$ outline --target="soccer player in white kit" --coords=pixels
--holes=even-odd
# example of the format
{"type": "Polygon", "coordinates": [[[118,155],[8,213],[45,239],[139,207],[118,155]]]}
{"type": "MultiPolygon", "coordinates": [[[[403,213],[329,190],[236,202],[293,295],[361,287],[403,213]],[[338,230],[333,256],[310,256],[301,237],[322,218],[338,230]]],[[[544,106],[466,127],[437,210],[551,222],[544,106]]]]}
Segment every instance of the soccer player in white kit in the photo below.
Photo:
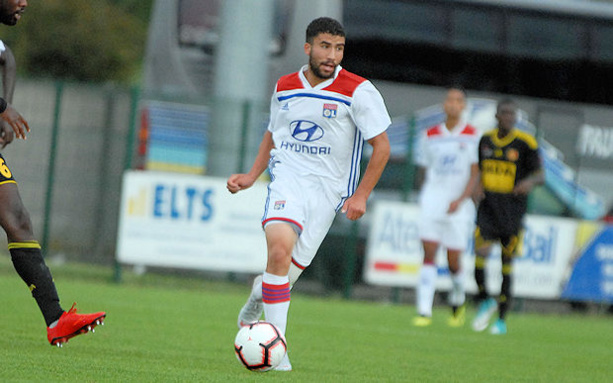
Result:
{"type": "Polygon", "coordinates": [[[465,298],[463,274],[461,266],[461,255],[467,247],[474,226],[475,208],[471,198],[478,181],[478,152],[477,148],[479,137],[476,129],[462,120],[462,113],[466,104],[465,91],[457,86],[448,89],[443,105],[446,121],[425,131],[422,137],[418,161],[421,175],[425,174],[425,180],[422,186],[419,199],[420,211],[419,230],[424,252],[423,264],[420,270],[419,284],[417,290],[417,308],[418,316],[413,320],[413,324],[420,327],[430,325],[437,272],[435,257],[440,245],[446,248],[449,268],[453,287],[448,298],[452,309],[452,315],[447,322],[451,326],[458,327],[464,325],[465,315],[465,298]]]}
{"type": "MultiPolygon", "coordinates": [[[[345,35],[342,25],[334,19],[323,17],[312,21],[307,28],[304,50],[310,61],[298,72],[281,77],[278,81],[271,101],[270,122],[253,165],[249,173],[232,175],[226,183],[231,194],[250,187],[268,166],[271,180],[262,221],[267,241],[268,259],[265,273],[255,279],[251,294],[238,316],[239,327],[259,320],[263,309],[266,320],[274,324],[285,334],[290,298],[290,290],[303,270],[310,264],[339,210],[351,220],[357,220],[365,213],[367,199],[378,181],[389,158],[390,147],[386,131],[391,122],[382,97],[370,81],[351,73],[340,67],[345,45],[345,35]],[[360,161],[364,140],[373,146],[373,151],[362,180],[359,181],[360,161]]],[[[292,367],[287,357],[276,369],[290,371],[292,367]]]]}

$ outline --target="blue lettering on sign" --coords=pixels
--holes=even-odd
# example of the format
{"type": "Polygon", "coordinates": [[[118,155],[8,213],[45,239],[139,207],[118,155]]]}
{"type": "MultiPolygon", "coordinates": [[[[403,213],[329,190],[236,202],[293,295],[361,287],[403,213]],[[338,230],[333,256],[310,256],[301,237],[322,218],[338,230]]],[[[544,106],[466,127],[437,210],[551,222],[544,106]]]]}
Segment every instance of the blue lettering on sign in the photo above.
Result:
{"type": "Polygon", "coordinates": [[[202,195],[202,203],[203,211],[200,218],[203,221],[208,221],[211,217],[213,213],[213,208],[210,200],[212,193],[213,195],[213,191],[214,190],[210,189],[205,191],[202,195]]]}
{"type": "Polygon", "coordinates": [[[202,221],[206,221],[210,220],[214,212],[212,201],[213,189],[204,189],[192,186],[183,187],[174,185],[157,184],[154,188],[153,208],[152,213],[154,218],[190,221],[194,219],[198,219],[202,221]]]}
{"type": "Polygon", "coordinates": [[[527,261],[529,260],[534,263],[543,264],[553,263],[555,258],[555,246],[558,234],[558,230],[555,226],[550,226],[546,234],[541,234],[527,229],[524,235],[523,252],[523,256],[518,259],[518,261],[527,261]]]}
{"type": "Polygon", "coordinates": [[[380,245],[388,245],[395,252],[411,253],[409,252],[419,251],[419,239],[417,223],[413,220],[404,220],[402,215],[396,215],[391,212],[387,212],[384,216],[383,220],[383,226],[377,239],[380,245]]]}

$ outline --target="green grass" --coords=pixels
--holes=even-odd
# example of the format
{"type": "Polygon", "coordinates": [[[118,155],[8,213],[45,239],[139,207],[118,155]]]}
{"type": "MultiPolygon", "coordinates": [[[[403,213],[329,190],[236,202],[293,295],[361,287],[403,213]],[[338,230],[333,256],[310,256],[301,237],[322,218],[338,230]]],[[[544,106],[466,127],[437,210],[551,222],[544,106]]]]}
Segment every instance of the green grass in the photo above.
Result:
{"type": "MultiPolygon", "coordinates": [[[[372,382],[606,382],[613,378],[613,319],[605,316],[511,314],[508,320],[509,334],[497,337],[484,333],[473,333],[469,328],[453,329],[445,326],[446,310],[436,309],[433,326],[424,329],[411,327],[410,320],[415,313],[413,307],[327,298],[321,299],[295,293],[292,298],[288,339],[294,372],[252,373],[240,366],[233,353],[233,340],[236,333],[236,315],[248,292],[248,285],[173,276],[146,275],[142,278],[126,272],[123,285],[111,284],[112,270],[96,266],[71,265],[51,266],[63,304],[67,309],[75,299],[81,311],[107,310],[106,325],[94,333],[76,337],[60,349],[48,345],[43,320],[25,285],[18,277],[6,257],[0,259],[0,381],[171,382],[175,381],[224,382],[372,382]]],[[[469,310],[469,319],[475,313],[469,310]]]]}

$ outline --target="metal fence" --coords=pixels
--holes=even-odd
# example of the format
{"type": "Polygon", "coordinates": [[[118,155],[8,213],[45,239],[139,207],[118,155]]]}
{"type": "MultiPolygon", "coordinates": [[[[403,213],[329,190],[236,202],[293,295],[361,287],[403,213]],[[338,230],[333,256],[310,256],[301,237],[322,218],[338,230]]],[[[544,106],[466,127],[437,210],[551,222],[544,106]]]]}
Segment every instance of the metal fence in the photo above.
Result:
{"type": "Polygon", "coordinates": [[[137,90],[108,84],[92,85],[45,81],[20,80],[16,89],[14,105],[28,121],[32,130],[26,141],[15,141],[1,151],[17,180],[21,196],[33,222],[35,234],[42,246],[45,255],[101,263],[111,263],[114,255],[121,177],[124,169],[131,161],[132,131],[138,97],[137,90]]]}

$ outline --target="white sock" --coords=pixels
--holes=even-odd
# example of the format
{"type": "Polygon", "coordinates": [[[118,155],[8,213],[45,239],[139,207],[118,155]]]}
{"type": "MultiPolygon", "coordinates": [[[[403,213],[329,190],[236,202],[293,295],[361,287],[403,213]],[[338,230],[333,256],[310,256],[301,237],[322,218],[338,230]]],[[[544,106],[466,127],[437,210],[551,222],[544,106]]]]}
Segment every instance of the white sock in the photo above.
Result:
{"type": "Polygon", "coordinates": [[[459,307],[465,303],[465,295],[464,276],[463,269],[459,269],[456,274],[451,274],[452,286],[449,296],[449,305],[459,307]]]}
{"type": "Polygon", "coordinates": [[[266,320],[278,327],[281,332],[285,335],[287,324],[287,319],[290,302],[290,294],[289,279],[287,275],[283,276],[279,276],[271,274],[265,272],[263,275],[262,292],[264,307],[264,311],[266,320]]]}
{"type": "Polygon", "coordinates": [[[432,309],[435,290],[435,285],[437,274],[437,267],[433,264],[423,264],[420,270],[420,278],[417,290],[417,310],[419,315],[430,317],[432,316],[432,309]]]}
{"type": "Polygon", "coordinates": [[[304,270],[298,267],[293,263],[290,264],[290,265],[288,277],[289,277],[290,288],[291,290],[299,277],[304,270]]]}

